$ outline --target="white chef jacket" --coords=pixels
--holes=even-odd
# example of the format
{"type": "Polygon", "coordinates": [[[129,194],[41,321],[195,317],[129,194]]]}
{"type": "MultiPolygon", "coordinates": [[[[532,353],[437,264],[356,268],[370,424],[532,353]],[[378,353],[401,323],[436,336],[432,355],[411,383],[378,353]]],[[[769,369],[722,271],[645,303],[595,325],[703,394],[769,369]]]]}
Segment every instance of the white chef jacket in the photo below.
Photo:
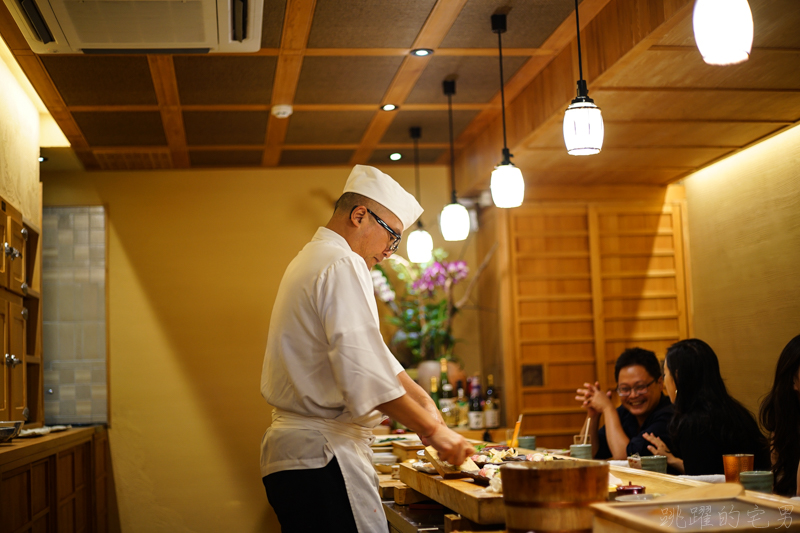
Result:
{"type": "MultiPolygon", "coordinates": [[[[319,417],[370,428],[378,424],[381,418],[376,406],[400,397],[406,392],[396,376],[404,370],[384,343],[379,328],[379,318],[370,275],[365,260],[352,251],[346,240],[334,231],[321,227],[311,240],[288,266],[280,285],[271,317],[267,346],[262,371],[261,392],[266,401],[279,410],[308,417],[319,417]]],[[[331,460],[334,454],[327,440],[319,431],[294,429],[269,429],[262,440],[261,477],[284,470],[322,468],[331,460]]]]}

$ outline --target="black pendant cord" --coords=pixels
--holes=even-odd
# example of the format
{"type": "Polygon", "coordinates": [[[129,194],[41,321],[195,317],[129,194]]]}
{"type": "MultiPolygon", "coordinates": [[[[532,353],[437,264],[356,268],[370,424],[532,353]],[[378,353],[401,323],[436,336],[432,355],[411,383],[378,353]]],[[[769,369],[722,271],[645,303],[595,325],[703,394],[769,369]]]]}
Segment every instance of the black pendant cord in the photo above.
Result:
{"type": "Polygon", "coordinates": [[[453,204],[457,203],[457,199],[455,177],[454,150],[453,125],[452,104],[452,95],[447,93],[448,101],[449,131],[450,143],[450,157],[451,177],[452,199],[451,203],[453,204]]]}
{"type": "Polygon", "coordinates": [[[575,15],[576,19],[577,39],[578,53],[579,73],[579,77],[580,81],[583,81],[582,68],[581,44],[580,35],[579,11],[578,4],[578,0],[575,0],[575,15]]]}
{"type": "MultiPolygon", "coordinates": [[[[416,196],[417,202],[421,204],[420,180],[419,163],[418,142],[418,138],[415,137],[413,140],[414,150],[414,160],[415,176],[416,196]]],[[[424,228],[420,217],[417,221],[417,227],[420,229],[424,228]]]]}
{"type": "MultiPolygon", "coordinates": [[[[504,145],[504,158],[507,159],[506,155],[508,151],[507,143],[505,109],[504,86],[503,64],[502,47],[502,33],[498,32],[499,63],[501,94],[502,125],[504,145]]],[[[508,162],[504,159],[503,165],[508,162]]]]}

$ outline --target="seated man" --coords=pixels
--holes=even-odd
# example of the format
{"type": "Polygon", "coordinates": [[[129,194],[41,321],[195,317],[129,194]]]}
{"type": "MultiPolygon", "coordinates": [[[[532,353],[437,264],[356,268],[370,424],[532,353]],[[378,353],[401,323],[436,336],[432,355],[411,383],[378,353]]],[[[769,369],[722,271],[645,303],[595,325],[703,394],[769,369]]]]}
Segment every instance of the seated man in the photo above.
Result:
{"type": "Polygon", "coordinates": [[[668,426],[673,414],[673,407],[668,397],[662,394],[663,378],[660,365],[654,353],[640,348],[632,348],[624,351],[615,362],[615,378],[618,385],[616,390],[621,400],[621,406],[615,409],[611,399],[612,390],[604,394],[599,388],[600,384],[585,383],[583,389],[577,389],[576,400],[580,401],[591,419],[589,426],[593,457],[597,459],[612,459],[623,460],[633,454],[652,455],[648,449],[649,442],[643,437],[644,432],[661,438],[669,448],[671,443],[668,426]],[[598,430],[601,413],[604,419],[605,426],[598,430]]]}

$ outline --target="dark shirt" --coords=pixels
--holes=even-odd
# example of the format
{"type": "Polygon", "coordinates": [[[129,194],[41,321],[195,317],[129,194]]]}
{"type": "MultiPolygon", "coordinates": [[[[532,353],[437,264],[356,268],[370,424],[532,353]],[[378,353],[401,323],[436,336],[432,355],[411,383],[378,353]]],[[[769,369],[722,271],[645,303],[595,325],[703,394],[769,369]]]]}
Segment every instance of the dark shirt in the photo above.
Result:
{"type": "MultiPolygon", "coordinates": [[[[661,399],[654,410],[648,416],[640,429],[637,418],[623,406],[618,407],[617,411],[623,431],[630,440],[627,446],[627,456],[638,454],[642,456],[649,456],[653,454],[646,447],[651,444],[641,434],[650,433],[660,438],[671,451],[671,443],[668,427],[673,415],[673,407],[668,397],[662,394],[661,399]]],[[[608,445],[605,426],[598,430],[598,451],[595,456],[596,459],[608,459],[613,455],[608,445]]]]}
{"type": "Polygon", "coordinates": [[[748,431],[741,431],[736,433],[734,438],[722,438],[718,430],[710,430],[709,424],[705,424],[700,421],[693,423],[683,423],[675,441],[675,447],[671,449],[674,455],[682,459],[684,463],[685,475],[692,475],[724,474],[722,454],[754,454],[754,470],[771,470],[771,461],[765,441],[762,437],[755,420],[751,418],[748,431]]]}

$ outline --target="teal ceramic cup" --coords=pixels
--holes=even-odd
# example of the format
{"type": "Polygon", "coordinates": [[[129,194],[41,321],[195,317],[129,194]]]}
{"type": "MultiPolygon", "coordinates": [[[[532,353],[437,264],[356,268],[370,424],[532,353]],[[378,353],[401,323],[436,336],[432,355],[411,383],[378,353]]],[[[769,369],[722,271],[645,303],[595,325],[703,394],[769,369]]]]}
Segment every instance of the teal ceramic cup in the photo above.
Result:
{"type": "Polygon", "coordinates": [[[773,473],[770,471],[747,471],[739,473],[739,481],[745,489],[759,492],[772,493],[773,487],[773,473]]]}
{"type": "Polygon", "coordinates": [[[518,436],[518,447],[521,448],[531,450],[535,450],[536,446],[536,436],[518,436]]]}
{"type": "Polygon", "coordinates": [[[570,446],[570,456],[574,458],[587,459],[592,459],[592,444],[574,444],[570,446]]]}
{"type": "Polygon", "coordinates": [[[642,469],[645,470],[662,473],[667,473],[667,460],[666,456],[655,455],[657,456],[642,456],[641,459],[642,469]]]}

